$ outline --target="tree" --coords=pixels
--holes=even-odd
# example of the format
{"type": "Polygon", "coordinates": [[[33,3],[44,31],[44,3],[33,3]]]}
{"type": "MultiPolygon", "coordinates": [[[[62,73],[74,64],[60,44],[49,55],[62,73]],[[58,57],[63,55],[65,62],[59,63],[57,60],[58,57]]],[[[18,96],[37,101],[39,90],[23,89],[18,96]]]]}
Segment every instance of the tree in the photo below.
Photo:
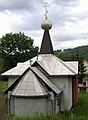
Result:
{"type": "Polygon", "coordinates": [[[21,33],[13,33],[15,34],[11,33],[7,33],[4,37],[3,35],[1,39],[0,37],[0,43],[1,53],[4,60],[4,70],[7,70],[15,66],[16,66],[17,62],[23,62],[37,55],[38,53],[39,48],[36,46],[36,48],[33,44],[34,40],[27,36],[20,32],[21,33]]]}
{"type": "Polygon", "coordinates": [[[3,72],[3,63],[4,61],[1,54],[0,52],[0,74],[2,70],[3,72]]]}
{"type": "Polygon", "coordinates": [[[80,56],[79,61],[79,67],[78,71],[79,75],[79,83],[82,83],[84,76],[85,78],[86,66],[84,64],[84,60],[82,56],[80,56]]]}
{"type": "Polygon", "coordinates": [[[83,62],[81,62],[79,66],[79,83],[82,83],[83,79],[85,76],[85,72],[86,70],[83,62]]]}
{"type": "Polygon", "coordinates": [[[79,53],[78,49],[74,56],[74,59],[72,60],[77,60],[78,62],[78,71],[79,79],[79,83],[82,83],[84,76],[85,78],[86,66],[84,64],[84,60],[85,60],[82,54],[80,53],[79,53]]]}

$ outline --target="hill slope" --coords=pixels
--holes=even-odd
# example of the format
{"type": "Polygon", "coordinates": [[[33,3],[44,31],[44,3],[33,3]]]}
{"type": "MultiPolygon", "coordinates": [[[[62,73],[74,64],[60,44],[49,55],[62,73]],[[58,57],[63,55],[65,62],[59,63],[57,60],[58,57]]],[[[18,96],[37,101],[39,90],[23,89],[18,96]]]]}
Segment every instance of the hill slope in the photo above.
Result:
{"type": "Polygon", "coordinates": [[[68,48],[70,49],[64,49],[64,51],[60,51],[60,50],[55,51],[55,55],[58,57],[62,58],[64,60],[68,59],[66,60],[72,60],[72,57],[74,57],[74,55],[79,54],[85,59],[88,59],[88,45],[85,46],[80,46],[72,49],[68,48]]]}

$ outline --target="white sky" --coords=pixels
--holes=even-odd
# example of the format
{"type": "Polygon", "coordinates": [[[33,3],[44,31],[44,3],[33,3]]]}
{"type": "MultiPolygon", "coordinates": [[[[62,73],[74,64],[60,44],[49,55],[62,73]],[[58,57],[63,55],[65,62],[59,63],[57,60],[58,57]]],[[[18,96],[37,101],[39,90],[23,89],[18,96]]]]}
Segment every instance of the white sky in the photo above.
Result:
{"type": "MultiPolygon", "coordinates": [[[[59,49],[64,49],[78,47],[76,46],[88,45],[88,4],[88,0],[47,0],[48,4],[49,4],[48,11],[48,19],[52,21],[53,26],[50,32],[51,37],[54,49],[54,50],[59,49]]],[[[0,1],[0,37],[1,37],[7,33],[13,32],[14,33],[21,32],[19,31],[26,33],[24,34],[34,39],[34,44],[39,46],[40,47],[44,31],[41,28],[41,22],[44,20],[45,8],[43,7],[45,2],[44,0],[4,0],[0,1]]]]}

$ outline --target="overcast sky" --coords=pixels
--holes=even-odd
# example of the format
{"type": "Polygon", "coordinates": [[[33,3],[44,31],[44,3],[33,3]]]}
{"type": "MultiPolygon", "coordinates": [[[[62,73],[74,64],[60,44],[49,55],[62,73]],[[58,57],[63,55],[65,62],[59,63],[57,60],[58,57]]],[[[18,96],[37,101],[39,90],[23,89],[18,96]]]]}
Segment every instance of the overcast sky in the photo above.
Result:
{"type": "Polygon", "coordinates": [[[45,8],[43,7],[45,2],[48,2],[48,14],[47,14],[49,21],[50,19],[53,25],[52,30],[51,28],[50,33],[53,45],[54,50],[59,49],[64,49],[78,47],[76,46],[88,45],[88,0],[46,0],[48,1],[42,0],[1,0],[0,3],[0,37],[1,37],[7,33],[13,32],[14,33],[21,32],[19,31],[26,33],[24,34],[34,39],[34,44],[40,47],[42,39],[43,33],[44,32],[41,28],[41,22],[44,20],[45,8]]]}

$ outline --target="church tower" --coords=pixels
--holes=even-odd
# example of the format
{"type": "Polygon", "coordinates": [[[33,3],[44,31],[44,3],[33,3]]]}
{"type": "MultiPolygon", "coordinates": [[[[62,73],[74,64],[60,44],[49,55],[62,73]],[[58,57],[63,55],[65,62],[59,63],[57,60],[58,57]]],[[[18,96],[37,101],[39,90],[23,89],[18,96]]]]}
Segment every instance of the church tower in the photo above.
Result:
{"type": "Polygon", "coordinates": [[[49,31],[52,27],[52,25],[51,21],[47,19],[47,14],[48,10],[47,12],[47,6],[45,6],[46,8],[45,20],[41,23],[41,28],[44,29],[44,32],[41,46],[40,50],[40,54],[53,54],[53,48],[50,36],[49,31]]]}

